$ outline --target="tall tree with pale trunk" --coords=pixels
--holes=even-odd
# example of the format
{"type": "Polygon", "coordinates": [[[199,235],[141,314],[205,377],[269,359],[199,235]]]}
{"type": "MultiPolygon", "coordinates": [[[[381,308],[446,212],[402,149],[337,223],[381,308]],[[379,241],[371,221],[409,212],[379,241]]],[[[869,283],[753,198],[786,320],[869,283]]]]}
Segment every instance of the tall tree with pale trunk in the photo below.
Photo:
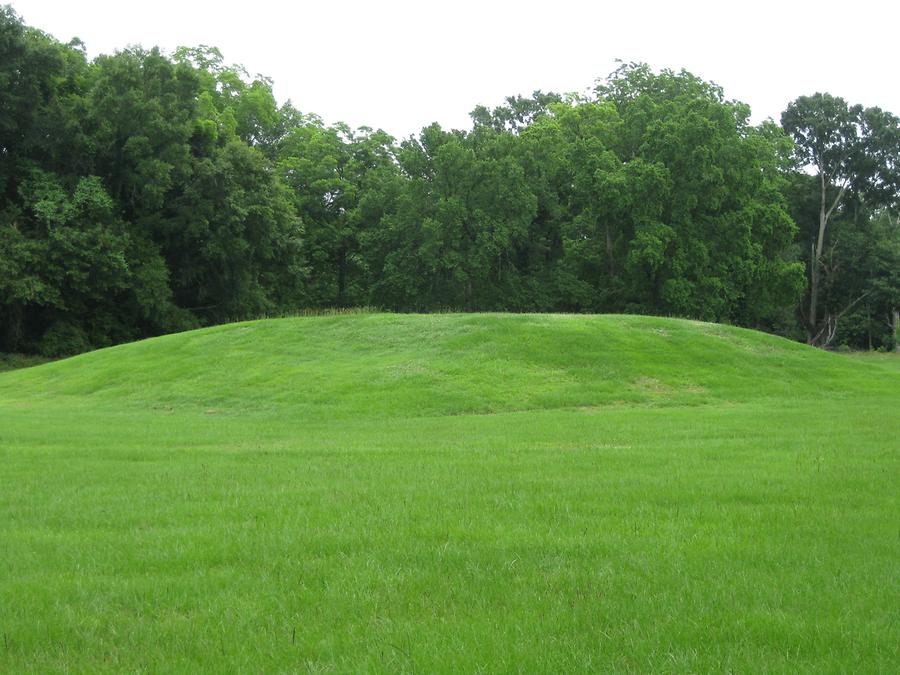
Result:
{"type": "Polygon", "coordinates": [[[860,105],[849,106],[842,98],[820,93],[809,96],[803,96],[790,103],[782,117],[782,127],[794,138],[796,159],[800,167],[814,171],[819,185],[819,213],[810,253],[808,302],[804,316],[809,344],[827,345],[835,335],[837,320],[863,297],[854,298],[849,306],[829,312],[822,312],[820,298],[829,225],[845,203],[850,194],[872,206],[891,206],[897,204],[900,178],[900,136],[897,117],[877,108],[864,108],[860,105]]]}

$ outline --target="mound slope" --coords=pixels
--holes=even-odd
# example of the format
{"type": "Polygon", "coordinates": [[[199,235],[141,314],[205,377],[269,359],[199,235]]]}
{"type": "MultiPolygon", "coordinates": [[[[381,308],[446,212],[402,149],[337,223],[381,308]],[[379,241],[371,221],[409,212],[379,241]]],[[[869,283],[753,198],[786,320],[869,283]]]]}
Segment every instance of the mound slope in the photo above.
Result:
{"type": "Polygon", "coordinates": [[[27,406],[48,402],[107,407],[133,407],[226,412],[277,412],[301,419],[350,415],[438,415],[614,405],[694,405],[720,401],[744,401],[772,396],[857,395],[890,388],[889,373],[878,363],[855,362],[763,333],[713,324],[657,317],[558,315],[405,315],[372,314],[294,318],[238,323],[146,340],[0,376],[0,400],[27,406]]]}

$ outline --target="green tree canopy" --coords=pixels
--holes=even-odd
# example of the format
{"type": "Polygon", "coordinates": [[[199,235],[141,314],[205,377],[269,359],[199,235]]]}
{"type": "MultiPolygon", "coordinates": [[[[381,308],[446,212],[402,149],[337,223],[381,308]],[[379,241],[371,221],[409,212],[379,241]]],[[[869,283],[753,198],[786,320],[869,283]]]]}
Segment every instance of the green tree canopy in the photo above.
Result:
{"type": "Polygon", "coordinates": [[[770,122],[752,126],[748,105],[726,99],[721,87],[686,72],[655,71],[643,64],[624,64],[583,97],[540,92],[508,97],[497,107],[476,106],[468,130],[445,130],[435,123],[399,143],[383,131],[329,123],[274,97],[272,80],[229,63],[215,46],[182,47],[170,56],[157,48],[132,47],[88,61],[79,41],[63,44],[23,23],[11,8],[0,8],[0,348],[61,354],[198,325],[309,308],[368,304],[396,310],[592,311],[670,314],[738,323],[794,335],[802,328],[813,342],[888,345],[897,329],[898,118],[882,109],[853,106],[826,94],[798,98],[785,112],[782,128],[770,122]]]}

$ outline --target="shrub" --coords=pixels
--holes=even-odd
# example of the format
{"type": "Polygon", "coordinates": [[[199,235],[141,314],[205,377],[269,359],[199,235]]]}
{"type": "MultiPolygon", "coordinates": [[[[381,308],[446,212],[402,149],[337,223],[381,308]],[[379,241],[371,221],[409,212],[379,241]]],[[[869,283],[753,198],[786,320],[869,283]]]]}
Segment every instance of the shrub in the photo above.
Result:
{"type": "Polygon", "coordinates": [[[83,329],[76,324],[62,320],[57,320],[44,334],[40,343],[40,353],[47,357],[61,357],[74,355],[89,350],[91,346],[83,329]]]}

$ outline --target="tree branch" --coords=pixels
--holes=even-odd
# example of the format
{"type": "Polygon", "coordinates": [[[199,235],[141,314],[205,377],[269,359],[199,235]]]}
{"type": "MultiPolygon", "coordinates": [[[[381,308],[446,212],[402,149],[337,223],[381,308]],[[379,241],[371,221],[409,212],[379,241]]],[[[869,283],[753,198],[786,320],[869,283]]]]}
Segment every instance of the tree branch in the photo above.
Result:
{"type": "Polygon", "coordinates": [[[857,304],[871,293],[871,291],[866,291],[850,303],[842,310],[836,315],[836,319],[839,319],[857,304]]]}
{"type": "Polygon", "coordinates": [[[847,188],[847,183],[846,179],[841,186],[838,194],[833,202],[831,206],[827,211],[825,215],[825,220],[826,222],[830,219],[831,215],[839,203],[847,188]]]}
{"type": "Polygon", "coordinates": [[[810,344],[826,347],[833,341],[837,334],[837,326],[840,319],[857,304],[872,292],[867,290],[851,302],[836,314],[827,315],[823,325],[811,340],[810,344]],[[824,340],[821,339],[824,333],[826,336],[824,340]]]}

